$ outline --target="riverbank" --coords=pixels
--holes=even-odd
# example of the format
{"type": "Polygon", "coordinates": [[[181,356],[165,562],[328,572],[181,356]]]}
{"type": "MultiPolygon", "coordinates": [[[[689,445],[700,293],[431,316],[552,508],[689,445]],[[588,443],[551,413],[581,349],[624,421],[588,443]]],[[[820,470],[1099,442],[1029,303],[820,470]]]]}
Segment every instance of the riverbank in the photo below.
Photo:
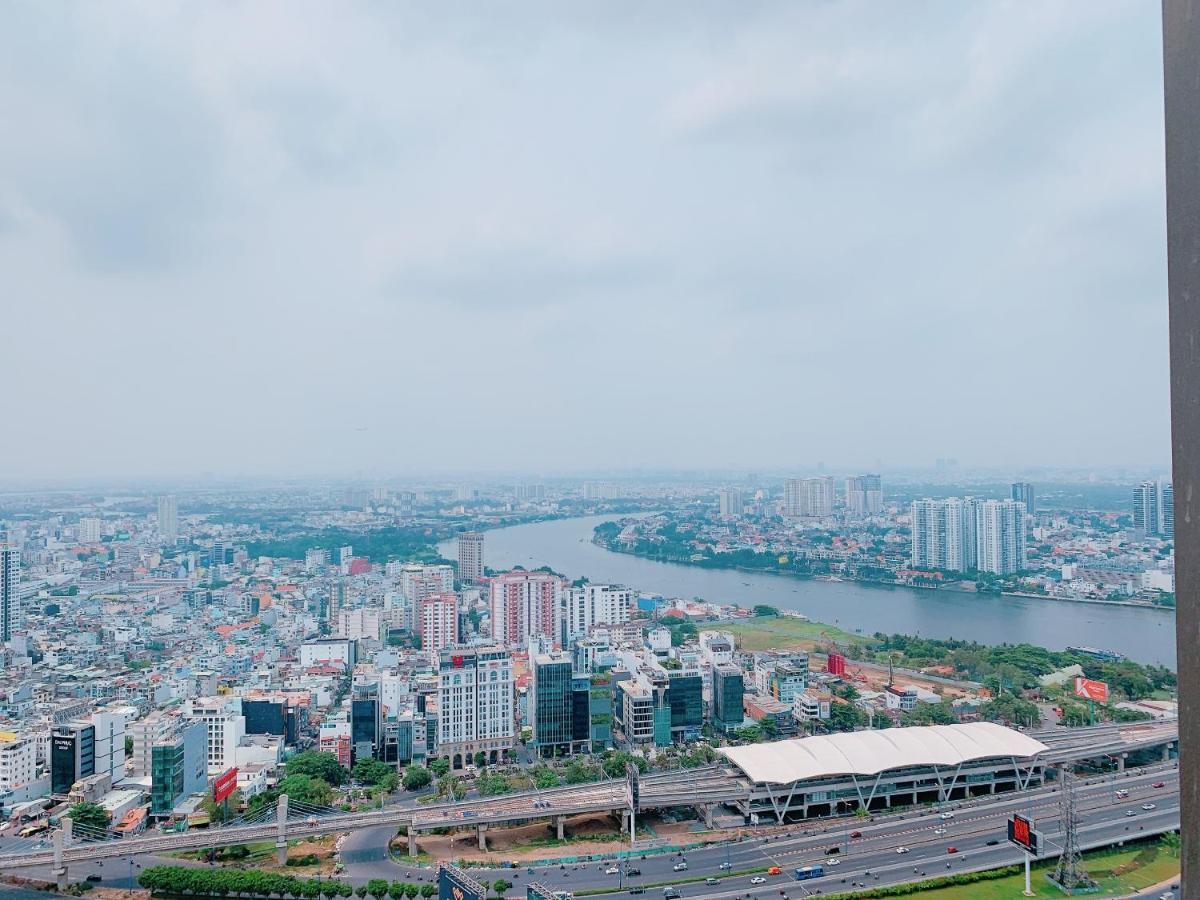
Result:
{"type": "MultiPolygon", "coordinates": [[[[932,638],[974,641],[984,644],[1031,644],[1064,651],[1069,646],[1091,646],[1112,649],[1135,661],[1176,668],[1175,618],[1139,606],[1034,602],[1033,598],[944,590],[917,590],[907,586],[853,581],[830,582],[660,562],[604,549],[592,542],[595,525],[624,518],[618,514],[543,522],[487,531],[484,560],[491,569],[502,570],[519,566],[531,570],[546,565],[572,579],[584,577],[597,584],[620,584],[646,595],[692,599],[748,609],[761,604],[799,613],[853,634],[908,634],[932,638]]],[[[444,556],[456,555],[452,539],[439,546],[444,556]]]]}
{"type": "MultiPolygon", "coordinates": [[[[605,551],[663,564],[690,567],[706,571],[729,571],[750,574],[761,574],[807,582],[845,582],[868,586],[899,588],[983,596],[985,593],[958,586],[964,582],[950,582],[942,584],[929,584],[871,579],[842,575],[831,578],[827,576],[793,572],[773,566],[754,568],[743,566],[702,565],[689,560],[680,558],[662,559],[658,557],[612,546],[593,533],[592,544],[605,551]]],[[[1140,601],[1066,597],[1032,592],[1002,591],[991,595],[1060,602],[1088,604],[1106,607],[1126,607],[1174,613],[1175,608],[1140,601]]]]}

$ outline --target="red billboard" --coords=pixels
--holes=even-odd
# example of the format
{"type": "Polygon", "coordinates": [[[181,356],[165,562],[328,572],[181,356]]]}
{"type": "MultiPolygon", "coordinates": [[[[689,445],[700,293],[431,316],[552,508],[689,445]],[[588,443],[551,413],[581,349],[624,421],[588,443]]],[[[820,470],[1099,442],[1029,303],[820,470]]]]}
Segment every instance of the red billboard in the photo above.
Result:
{"type": "Polygon", "coordinates": [[[1023,816],[1014,814],[1008,823],[1008,837],[1009,841],[1021,847],[1035,856],[1039,854],[1041,846],[1041,834],[1033,830],[1031,822],[1023,816]]]}
{"type": "Polygon", "coordinates": [[[1074,685],[1074,694],[1079,697],[1102,703],[1108,703],[1108,685],[1103,682],[1088,679],[1080,676],[1075,678],[1074,685]]]}
{"type": "Polygon", "coordinates": [[[231,796],[237,788],[237,779],[238,771],[237,767],[233,767],[220,775],[214,780],[213,791],[214,802],[219,803],[231,796]]]}

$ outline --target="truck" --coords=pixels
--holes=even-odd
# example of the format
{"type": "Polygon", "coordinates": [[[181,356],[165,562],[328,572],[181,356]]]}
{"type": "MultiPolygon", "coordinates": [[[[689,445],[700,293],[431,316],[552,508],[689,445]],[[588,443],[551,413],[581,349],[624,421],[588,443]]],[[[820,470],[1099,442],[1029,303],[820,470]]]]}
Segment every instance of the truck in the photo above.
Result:
{"type": "Polygon", "coordinates": [[[819,864],[809,865],[795,869],[795,879],[799,881],[820,877],[825,874],[824,866],[819,864]]]}

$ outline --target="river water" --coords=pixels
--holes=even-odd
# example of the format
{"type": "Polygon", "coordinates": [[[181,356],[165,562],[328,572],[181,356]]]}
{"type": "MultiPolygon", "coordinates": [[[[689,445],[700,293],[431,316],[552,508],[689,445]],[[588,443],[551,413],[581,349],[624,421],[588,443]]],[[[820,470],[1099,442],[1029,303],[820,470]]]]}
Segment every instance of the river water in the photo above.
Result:
{"type": "MultiPolygon", "coordinates": [[[[488,531],[485,540],[485,564],[494,569],[549,566],[573,579],[585,575],[590,581],[619,583],[643,592],[749,606],[761,603],[798,611],[818,621],[869,634],[876,631],[973,640],[991,644],[1025,642],[1054,649],[1084,645],[1116,650],[1140,662],[1176,667],[1174,611],[1088,604],[845,582],[826,582],[775,575],[709,569],[661,562],[608,551],[591,543],[594,525],[620,517],[600,516],[549,521],[488,531]]],[[[453,540],[439,546],[444,557],[457,558],[453,540]]]]}

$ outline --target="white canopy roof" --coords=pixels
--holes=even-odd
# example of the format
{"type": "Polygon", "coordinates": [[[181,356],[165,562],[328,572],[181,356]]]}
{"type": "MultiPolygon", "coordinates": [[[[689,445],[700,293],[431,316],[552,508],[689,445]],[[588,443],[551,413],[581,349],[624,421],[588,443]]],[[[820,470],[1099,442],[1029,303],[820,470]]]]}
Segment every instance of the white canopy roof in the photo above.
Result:
{"type": "Polygon", "coordinates": [[[917,766],[954,766],[973,760],[995,757],[1031,758],[1048,749],[1044,744],[1020,732],[994,723],[979,722],[963,724],[922,726],[841,733],[784,740],[761,744],[722,748],[718,750],[754,781],[787,784],[800,780],[841,774],[874,775],[889,769],[917,766]]]}

